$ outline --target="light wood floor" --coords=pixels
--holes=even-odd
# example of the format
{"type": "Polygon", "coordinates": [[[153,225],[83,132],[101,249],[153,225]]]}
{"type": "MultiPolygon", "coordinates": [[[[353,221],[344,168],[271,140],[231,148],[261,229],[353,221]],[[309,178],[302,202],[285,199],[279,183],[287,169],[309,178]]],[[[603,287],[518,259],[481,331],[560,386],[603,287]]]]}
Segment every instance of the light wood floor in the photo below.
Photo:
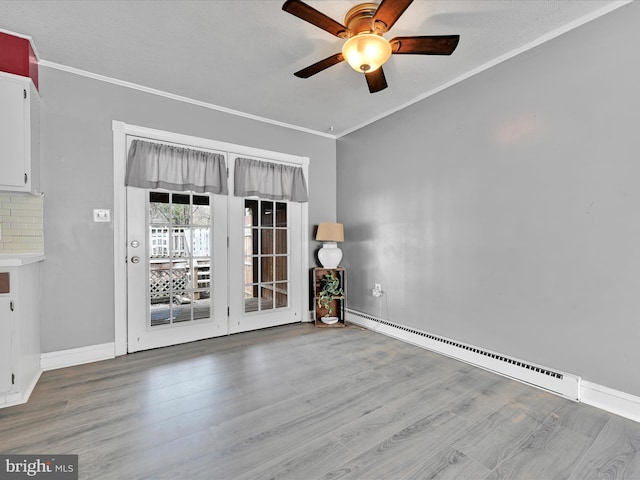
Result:
{"type": "Polygon", "coordinates": [[[80,479],[211,479],[215,480],[294,479],[304,480],[327,479],[407,480],[412,479],[640,479],[640,424],[544,392],[430,352],[360,328],[318,329],[308,324],[299,324],[118,357],[116,359],[44,373],[28,404],[0,410],[0,453],[79,454],[80,479]]]}

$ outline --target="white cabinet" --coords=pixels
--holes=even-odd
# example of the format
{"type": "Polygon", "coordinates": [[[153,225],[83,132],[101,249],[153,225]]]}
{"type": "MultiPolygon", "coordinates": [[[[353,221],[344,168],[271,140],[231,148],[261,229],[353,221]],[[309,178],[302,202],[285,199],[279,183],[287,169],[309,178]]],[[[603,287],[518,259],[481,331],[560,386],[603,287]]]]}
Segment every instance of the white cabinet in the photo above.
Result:
{"type": "Polygon", "coordinates": [[[11,299],[4,295],[0,295],[0,395],[7,394],[12,388],[13,382],[12,347],[13,313],[11,309],[11,299]]]}
{"type": "Polygon", "coordinates": [[[15,191],[35,193],[39,191],[39,95],[30,79],[16,75],[0,72],[0,191],[15,191]]]}
{"type": "Polygon", "coordinates": [[[44,259],[42,255],[22,255],[18,256],[0,255],[0,273],[9,275],[9,292],[0,293],[0,408],[26,402],[41,373],[40,364],[40,261],[44,259]]]}

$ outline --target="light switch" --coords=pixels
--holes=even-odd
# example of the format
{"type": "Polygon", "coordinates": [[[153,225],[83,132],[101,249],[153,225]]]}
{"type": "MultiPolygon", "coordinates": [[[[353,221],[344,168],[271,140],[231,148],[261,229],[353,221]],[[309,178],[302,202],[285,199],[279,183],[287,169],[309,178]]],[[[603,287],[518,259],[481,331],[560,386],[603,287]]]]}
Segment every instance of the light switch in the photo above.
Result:
{"type": "Polygon", "coordinates": [[[110,210],[108,209],[95,209],[94,208],[93,213],[94,222],[110,222],[110,210]]]}

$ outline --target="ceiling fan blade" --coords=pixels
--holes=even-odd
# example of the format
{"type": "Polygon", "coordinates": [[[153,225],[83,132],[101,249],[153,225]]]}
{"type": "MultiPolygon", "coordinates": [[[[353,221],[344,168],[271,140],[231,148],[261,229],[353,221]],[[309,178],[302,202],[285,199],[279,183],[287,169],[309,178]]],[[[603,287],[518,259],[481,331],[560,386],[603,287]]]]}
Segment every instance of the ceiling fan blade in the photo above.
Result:
{"type": "Polygon", "coordinates": [[[386,80],[382,67],[381,67],[371,72],[365,73],[366,80],[369,88],[370,93],[375,93],[384,89],[388,87],[386,80]]]}
{"type": "Polygon", "coordinates": [[[344,39],[348,34],[348,28],[310,6],[299,0],[286,0],[282,7],[284,11],[293,15],[326,31],[331,34],[344,39]]]}
{"type": "Polygon", "coordinates": [[[423,36],[401,37],[396,37],[390,40],[393,54],[412,54],[435,55],[451,55],[458,45],[460,35],[447,35],[445,36],[423,36]]]}
{"type": "Polygon", "coordinates": [[[300,78],[307,78],[320,72],[334,65],[344,61],[344,57],[341,53],[337,53],[312,65],[309,66],[299,71],[294,73],[294,75],[300,78]]]}
{"type": "Polygon", "coordinates": [[[391,29],[398,19],[400,17],[413,1],[414,0],[382,0],[376,11],[372,20],[373,29],[383,34],[384,33],[391,29]]]}

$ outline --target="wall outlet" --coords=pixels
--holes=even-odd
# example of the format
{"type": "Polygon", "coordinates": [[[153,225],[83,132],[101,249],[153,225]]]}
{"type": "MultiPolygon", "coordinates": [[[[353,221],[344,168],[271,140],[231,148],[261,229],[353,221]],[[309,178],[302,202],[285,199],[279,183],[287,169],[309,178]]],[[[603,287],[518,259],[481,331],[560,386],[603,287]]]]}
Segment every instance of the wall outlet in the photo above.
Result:
{"type": "Polygon", "coordinates": [[[108,209],[94,209],[93,212],[93,216],[94,222],[110,222],[111,218],[110,217],[110,210],[108,209]]]}
{"type": "Polygon", "coordinates": [[[374,283],[374,287],[372,291],[372,296],[376,297],[380,297],[382,294],[382,292],[381,285],[376,283],[375,285],[374,283]]]}

